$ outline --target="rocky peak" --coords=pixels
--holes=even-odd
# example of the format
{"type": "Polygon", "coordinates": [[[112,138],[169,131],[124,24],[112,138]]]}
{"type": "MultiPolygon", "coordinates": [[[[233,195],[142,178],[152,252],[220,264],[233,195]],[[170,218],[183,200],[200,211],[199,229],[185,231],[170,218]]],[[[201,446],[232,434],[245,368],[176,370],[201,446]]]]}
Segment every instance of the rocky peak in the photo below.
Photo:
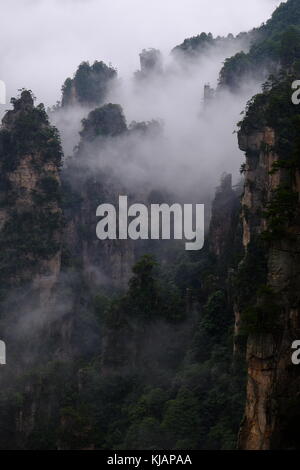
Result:
{"type": "Polygon", "coordinates": [[[237,274],[238,292],[236,299],[236,332],[247,336],[247,353],[248,379],[245,418],[242,424],[239,439],[239,448],[250,450],[266,450],[274,448],[294,448],[297,444],[297,437],[291,433],[299,405],[299,398],[295,398],[299,392],[299,370],[292,363],[292,343],[299,338],[300,330],[299,292],[300,288],[300,281],[298,269],[300,248],[299,243],[299,158],[297,133],[294,124],[297,120],[298,108],[291,104],[290,95],[291,76],[284,80],[273,83],[261,94],[256,96],[248,108],[239,136],[240,148],[246,152],[245,177],[245,186],[242,204],[243,234],[245,253],[237,274]]]}
{"type": "Polygon", "coordinates": [[[34,100],[31,91],[23,90],[19,98],[12,100],[14,109],[7,112],[3,119],[3,125],[0,131],[0,163],[1,175],[0,198],[0,242],[1,250],[0,265],[3,284],[14,286],[27,282],[42,290],[47,283],[47,289],[54,285],[59,272],[60,258],[61,213],[60,202],[60,182],[59,171],[62,155],[59,136],[57,130],[50,125],[43,105],[34,106],[34,100]]]}
{"type": "Polygon", "coordinates": [[[117,72],[112,66],[108,66],[103,62],[96,61],[91,65],[87,62],[82,62],[78,68],[73,78],[67,78],[62,88],[62,107],[79,104],[85,106],[98,106],[104,103],[108,92],[109,88],[117,77],[117,72]]]}
{"type": "Polygon", "coordinates": [[[120,105],[110,103],[105,105],[90,112],[87,118],[83,120],[83,128],[80,134],[83,141],[91,141],[98,137],[114,137],[121,134],[127,130],[126,120],[124,116],[123,111],[120,105]]]}
{"type": "Polygon", "coordinates": [[[22,110],[24,111],[28,111],[33,109],[34,105],[34,100],[32,94],[29,90],[22,90],[21,94],[19,99],[13,99],[14,109],[16,111],[22,110]]]}

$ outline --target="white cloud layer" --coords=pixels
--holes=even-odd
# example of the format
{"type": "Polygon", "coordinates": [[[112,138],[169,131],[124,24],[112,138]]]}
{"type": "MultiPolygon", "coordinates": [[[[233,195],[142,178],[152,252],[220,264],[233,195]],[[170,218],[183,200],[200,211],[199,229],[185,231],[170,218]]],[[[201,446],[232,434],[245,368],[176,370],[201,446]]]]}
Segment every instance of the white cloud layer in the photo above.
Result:
{"type": "Polygon", "coordinates": [[[15,95],[18,88],[25,87],[32,89],[39,100],[50,106],[60,98],[60,88],[65,78],[73,74],[80,62],[84,60],[103,60],[111,63],[118,68],[121,76],[129,76],[138,66],[138,54],[142,48],[154,47],[162,50],[165,55],[176,45],[188,37],[204,32],[211,32],[215,35],[226,35],[230,32],[235,34],[252,28],[267,20],[273,10],[281,2],[277,0],[141,0],[1,0],[0,57],[0,78],[7,82],[8,96],[15,95]]]}

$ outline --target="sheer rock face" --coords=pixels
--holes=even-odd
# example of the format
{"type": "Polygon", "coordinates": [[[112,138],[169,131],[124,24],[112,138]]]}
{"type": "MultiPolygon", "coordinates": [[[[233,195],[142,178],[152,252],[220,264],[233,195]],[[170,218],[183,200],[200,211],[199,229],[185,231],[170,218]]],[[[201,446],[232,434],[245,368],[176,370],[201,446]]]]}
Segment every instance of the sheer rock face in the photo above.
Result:
{"type": "Polygon", "coordinates": [[[139,79],[144,79],[148,78],[152,76],[159,75],[163,73],[163,64],[162,55],[160,51],[156,49],[147,49],[149,50],[144,49],[140,54],[140,70],[136,72],[135,77],[139,79]]]}
{"type": "Polygon", "coordinates": [[[243,242],[245,249],[251,241],[251,232],[255,235],[263,232],[266,228],[266,220],[260,215],[264,208],[267,201],[270,199],[272,190],[278,186],[281,180],[281,173],[279,171],[271,175],[270,172],[275,161],[280,158],[272,152],[267,152],[261,151],[262,147],[267,148],[272,148],[275,143],[275,134],[273,130],[267,127],[263,131],[254,133],[248,136],[239,134],[239,143],[240,149],[245,151],[250,155],[247,159],[246,164],[246,178],[242,202],[243,210],[243,242]],[[251,215],[248,218],[247,214],[251,215]]]}
{"type": "Polygon", "coordinates": [[[212,207],[212,216],[210,224],[210,231],[209,238],[210,250],[219,260],[227,252],[228,244],[232,242],[232,238],[234,227],[233,220],[239,207],[239,196],[237,192],[232,189],[232,176],[229,174],[224,174],[220,186],[217,190],[215,198],[212,207]]]}
{"type": "Polygon", "coordinates": [[[0,198],[0,220],[1,270],[2,284],[9,289],[20,286],[25,283],[29,284],[33,289],[38,291],[44,300],[49,298],[52,289],[57,280],[60,269],[61,224],[62,214],[59,201],[60,195],[60,184],[59,169],[61,157],[60,143],[55,129],[50,126],[44,109],[41,105],[34,107],[33,99],[31,93],[27,91],[23,91],[20,98],[12,101],[14,109],[7,112],[3,119],[0,135],[0,167],[1,175],[0,198]]]}
{"type": "MultiPolygon", "coordinates": [[[[294,448],[297,444],[296,422],[299,411],[300,372],[298,367],[292,364],[292,342],[300,338],[300,326],[299,303],[300,282],[298,273],[300,248],[299,239],[299,217],[296,216],[288,226],[286,235],[279,240],[273,239],[266,245],[267,257],[267,282],[275,296],[279,297],[280,313],[277,321],[277,328],[249,335],[247,348],[248,383],[245,415],[239,435],[239,448],[247,450],[265,450],[275,448],[294,448]],[[290,233],[298,236],[290,237],[290,233]]],[[[264,216],[264,210],[274,191],[280,184],[290,184],[290,188],[299,194],[300,188],[298,171],[291,181],[288,177],[287,170],[282,168],[270,175],[273,163],[281,158],[275,152],[276,134],[273,129],[267,127],[249,134],[240,133],[239,138],[240,148],[246,152],[246,170],[245,189],[242,203],[243,207],[243,242],[246,253],[253,238],[267,229],[267,222],[264,216]]],[[[243,314],[239,313],[235,322],[239,325],[243,314]]]]}

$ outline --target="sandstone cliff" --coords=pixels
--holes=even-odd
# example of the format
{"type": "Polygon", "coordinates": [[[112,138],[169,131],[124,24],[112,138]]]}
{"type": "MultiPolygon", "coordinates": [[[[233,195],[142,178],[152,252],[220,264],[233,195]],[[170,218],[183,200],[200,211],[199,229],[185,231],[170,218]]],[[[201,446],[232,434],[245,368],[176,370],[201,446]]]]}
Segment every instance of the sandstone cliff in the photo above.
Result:
{"type": "Polygon", "coordinates": [[[57,281],[60,270],[61,242],[62,234],[62,213],[60,205],[60,180],[59,171],[62,154],[56,129],[50,126],[46,113],[42,105],[35,107],[31,93],[23,90],[19,99],[12,99],[14,109],[7,112],[3,119],[2,127],[0,131],[0,157],[1,179],[0,197],[1,201],[0,214],[1,278],[2,288],[14,288],[19,287],[27,283],[40,294],[44,301],[49,299],[52,289],[57,281]]]}
{"type": "Polygon", "coordinates": [[[286,146],[281,146],[284,122],[277,128],[277,122],[273,121],[274,127],[270,127],[272,120],[268,118],[269,104],[273,95],[266,94],[267,99],[255,110],[257,121],[251,123],[251,107],[239,134],[239,144],[241,149],[246,152],[245,179],[245,186],[242,204],[243,240],[245,255],[238,272],[240,290],[236,294],[236,334],[247,334],[248,339],[246,356],[248,371],[247,397],[245,415],[239,435],[239,448],[249,450],[265,450],[275,448],[293,448],[297,446],[296,420],[299,415],[299,401],[300,379],[299,368],[292,364],[292,343],[300,337],[299,294],[300,289],[299,266],[300,256],[299,223],[299,170],[293,159],[292,149],[288,149],[287,130],[285,136],[286,146]],[[253,276],[243,283],[242,276],[251,271],[253,276]]]}

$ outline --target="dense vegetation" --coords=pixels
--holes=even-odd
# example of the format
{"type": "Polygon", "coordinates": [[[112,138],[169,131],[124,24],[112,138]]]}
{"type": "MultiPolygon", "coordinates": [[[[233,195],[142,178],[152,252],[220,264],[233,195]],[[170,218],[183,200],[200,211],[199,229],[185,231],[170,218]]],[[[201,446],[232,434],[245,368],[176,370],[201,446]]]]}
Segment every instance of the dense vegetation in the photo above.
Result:
{"type": "MultiPolygon", "coordinates": [[[[145,256],[134,267],[129,289],[125,296],[111,298],[107,293],[97,293],[93,303],[94,321],[99,323],[99,340],[106,338],[106,345],[100,356],[89,354],[78,358],[76,362],[50,362],[46,365],[37,366],[28,376],[20,378],[12,394],[9,389],[2,392],[0,412],[4,421],[8,409],[17,414],[22,409],[26,413],[28,400],[36,400],[36,425],[24,440],[24,434],[17,445],[33,449],[72,448],[94,446],[101,449],[234,449],[244,400],[242,371],[232,364],[232,312],[229,306],[227,294],[214,268],[215,264],[206,251],[200,259],[186,258],[179,260],[166,270],[160,268],[151,256],[145,256]],[[51,416],[47,415],[45,405],[46,401],[52,408],[51,416]]],[[[1,445],[5,446],[8,439],[1,436],[1,445]]],[[[78,297],[84,299],[84,287],[78,297]]],[[[81,342],[85,335],[81,329],[81,342]]]]}
{"type": "Polygon", "coordinates": [[[220,85],[228,87],[234,90],[242,86],[245,80],[266,78],[271,73],[277,73],[279,66],[289,67],[299,58],[300,50],[300,5],[298,0],[290,0],[280,5],[273,14],[272,18],[256,30],[252,31],[252,44],[248,53],[241,52],[226,60],[220,74],[220,85]]]}
{"type": "Polygon", "coordinates": [[[104,103],[110,84],[117,78],[117,71],[103,62],[95,61],[92,66],[87,62],[82,62],[78,68],[73,79],[67,78],[62,88],[62,106],[66,106],[70,104],[74,104],[77,102],[83,105],[100,105],[104,103]]]}
{"type": "Polygon", "coordinates": [[[113,137],[123,133],[127,130],[126,121],[121,106],[119,105],[109,103],[109,104],[103,106],[94,110],[89,113],[88,118],[83,120],[83,128],[81,132],[81,137],[86,140],[91,141],[98,137],[106,137],[110,136],[113,137]]]}
{"type": "Polygon", "coordinates": [[[286,182],[274,189],[272,199],[267,203],[264,214],[268,222],[268,228],[264,235],[265,239],[269,240],[282,238],[287,235],[287,227],[291,225],[298,217],[298,195],[293,188],[295,182],[296,172],[299,168],[300,142],[299,132],[300,128],[300,117],[299,108],[293,104],[291,99],[292,91],[291,85],[297,77],[296,72],[298,65],[296,60],[293,68],[287,73],[283,71],[276,76],[271,76],[269,80],[263,85],[263,92],[255,96],[248,104],[244,120],[240,124],[241,133],[250,133],[268,126],[276,131],[276,140],[274,148],[264,148],[263,151],[272,151],[281,157],[273,165],[271,172],[275,173],[282,169],[286,169],[286,182]]]}
{"type": "Polygon", "coordinates": [[[218,47],[216,46],[224,47],[236,44],[234,43],[247,45],[249,41],[250,35],[246,33],[241,33],[235,37],[231,33],[226,37],[222,37],[218,36],[214,38],[212,33],[207,33],[203,32],[198,35],[184,40],[183,43],[177,46],[172,50],[172,54],[176,57],[177,56],[180,58],[193,58],[195,59],[205,53],[210,51],[212,47],[218,47]]]}
{"type": "Polygon", "coordinates": [[[61,165],[62,153],[60,140],[57,129],[51,126],[43,105],[34,108],[32,92],[25,90],[21,90],[20,98],[11,100],[14,108],[5,115],[3,127],[0,131],[1,164],[0,190],[1,198],[1,207],[5,214],[0,235],[0,276],[2,289],[10,283],[22,278],[21,274],[38,268],[41,259],[51,259],[59,250],[58,232],[62,229],[62,214],[59,208],[61,195],[58,174],[61,165]],[[27,178],[21,179],[21,184],[17,185],[14,176],[14,171],[21,172],[20,166],[27,165],[28,171],[27,178]]]}
{"type": "MultiPolygon", "coordinates": [[[[5,310],[6,304],[1,304],[0,327],[13,341],[11,356],[17,365],[16,369],[1,369],[0,405],[0,449],[234,449],[245,403],[245,345],[249,335],[278,332],[281,300],[268,284],[268,250],[272,242],[286,238],[288,229],[298,215],[299,199],[293,188],[295,171],[299,169],[300,140],[298,108],[291,104],[291,83],[298,72],[300,53],[300,9],[296,1],[290,0],[278,8],[268,23],[250,34],[253,43],[249,53],[242,52],[227,60],[221,73],[221,84],[236,89],[245,73],[251,75],[258,64],[273,66],[276,73],[264,84],[263,91],[249,102],[239,130],[248,135],[267,126],[276,130],[276,147],[259,149],[246,157],[257,159],[259,152],[276,151],[281,157],[271,171],[287,170],[286,184],[278,186],[263,212],[254,216],[253,226],[264,217],[267,221],[266,232],[252,238],[246,253],[242,245],[241,209],[246,220],[253,216],[240,206],[240,188],[233,190],[229,176],[223,178],[212,206],[213,211],[208,239],[202,251],[186,253],[172,248],[167,254],[150,243],[142,246],[144,253],[132,267],[132,276],[126,289],[115,289],[111,285],[95,286],[83,269],[84,259],[95,238],[94,228],[96,204],[105,200],[110,189],[105,173],[84,167],[85,150],[90,144],[102,146],[103,141],[134,133],[142,137],[162,129],[156,121],[127,125],[121,105],[104,103],[109,85],[116,77],[116,71],[101,62],[81,64],[73,79],[67,79],[63,87],[63,106],[79,103],[94,107],[82,124],[81,143],[63,173],[61,186],[58,178],[45,170],[50,163],[59,168],[62,155],[57,131],[50,125],[43,106],[34,107],[31,93],[23,90],[20,99],[13,100],[14,110],[7,112],[0,135],[1,175],[0,180],[1,208],[10,215],[1,228],[0,247],[1,288],[7,293],[7,279],[18,279],[19,274],[37,267],[40,275],[39,262],[49,261],[62,248],[62,269],[55,288],[54,308],[50,303],[50,321],[31,331],[35,318],[13,333],[21,308],[27,307],[21,295],[13,299],[15,310],[11,319],[5,310]],[[9,176],[29,154],[33,172],[38,172],[38,182],[20,205],[22,194],[17,193],[9,176]],[[237,308],[242,317],[238,338],[234,338],[234,312],[237,308]],[[56,234],[66,228],[63,244],[56,234]],[[286,68],[284,73],[277,70],[279,63],[286,68]],[[61,218],[64,210],[65,227],[61,218]]],[[[231,42],[242,37],[215,38],[203,33],[184,42],[174,50],[192,57],[218,44],[231,42]]],[[[149,73],[161,71],[160,52],[152,49],[141,53],[141,71],[135,76],[142,79],[149,73]]],[[[38,301],[33,294],[29,310],[40,320],[46,305],[35,310],[38,301]]],[[[153,191],[146,196],[150,202],[161,202],[169,196],[163,192],[153,191]]]]}

